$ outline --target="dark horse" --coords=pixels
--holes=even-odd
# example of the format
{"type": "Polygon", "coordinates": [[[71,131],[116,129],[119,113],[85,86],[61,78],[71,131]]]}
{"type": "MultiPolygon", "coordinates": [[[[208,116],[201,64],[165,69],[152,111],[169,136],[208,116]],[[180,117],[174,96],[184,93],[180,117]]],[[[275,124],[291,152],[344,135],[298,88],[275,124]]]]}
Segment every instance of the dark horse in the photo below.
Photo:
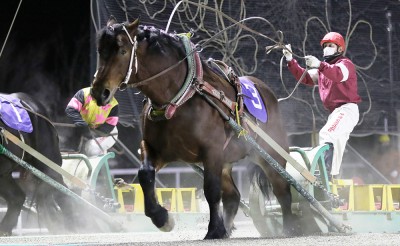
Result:
{"type": "MultiPolygon", "coordinates": [[[[1,235],[11,235],[14,227],[16,226],[18,218],[28,193],[33,193],[32,198],[36,201],[38,216],[44,223],[51,233],[58,233],[71,232],[75,226],[73,218],[73,205],[71,199],[62,193],[49,186],[48,184],[35,178],[16,163],[4,155],[0,155],[0,196],[3,197],[7,204],[7,211],[3,219],[0,224],[0,231],[1,235]],[[18,183],[12,176],[13,171],[20,171],[21,174],[18,183]]],[[[8,96],[19,99],[23,108],[27,109],[32,125],[32,132],[30,133],[15,130],[4,123],[5,117],[0,122],[0,128],[8,131],[45,156],[55,163],[61,166],[62,160],[59,148],[58,136],[56,130],[48,120],[46,110],[43,105],[26,94],[22,93],[15,93],[10,95],[6,94],[0,94],[1,101],[11,104],[14,104],[8,96]]],[[[32,156],[25,152],[19,147],[3,136],[1,139],[1,144],[12,153],[46,174],[59,183],[64,184],[62,176],[52,170],[32,156]]]]}
{"type": "MultiPolygon", "coordinates": [[[[164,167],[167,163],[178,160],[190,163],[202,163],[204,170],[204,194],[209,205],[210,215],[208,231],[204,239],[228,238],[234,228],[234,218],[238,210],[240,194],[232,178],[232,163],[250,156],[266,174],[273,187],[273,191],[282,207],[284,232],[293,236],[297,229],[296,216],[292,214],[290,186],[271,166],[238,137],[232,137],[233,131],[213,104],[226,114],[232,116],[231,111],[222,101],[211,97],[212,102],[206,100],[198,91],[171,102],[181,90],[191,68],[188,62],[180,62],[190,59],[180,35],[170,34],[156,28],[139,25],[138,19],[131,23],[118,24],[113,16],[106,25],[98,34],[98,49],[100,61],[98,70],[93,82],[91,93],[99,105],[105,105],[118,89],[122,89],[126,84],[137,87],[148,99],[143,112],[143,139],[141,145],[142,165],[139,171],[139,180],[145,196],[145,213],[160,230],[169,231],[173,226],[173,221],[166,210],[157,203],[154,190],[155,172],[164,167]],[[159,115],[165,116],[163,120],[153,120],[159,115]],[[223,215],[220,211],[221,197],[223,204],[223,215]]],[[[272,91],[259,79],[252,77],[247,77],[259,91],[268,111],[268,123],[260,125],[264,131],[269,133],[283,148],[288,149],[288,145],[286,133],[282,126],[277,100],[272,91]]],[[[191,90],[199,80],[208,82],[224,99],[237,99],[237,90],[201,60],[202,69],[198,71],[187,90],[191,90]]],[[[272,157],[285,167],[285,160],[262,141],[259,142],[272,157]]]]}

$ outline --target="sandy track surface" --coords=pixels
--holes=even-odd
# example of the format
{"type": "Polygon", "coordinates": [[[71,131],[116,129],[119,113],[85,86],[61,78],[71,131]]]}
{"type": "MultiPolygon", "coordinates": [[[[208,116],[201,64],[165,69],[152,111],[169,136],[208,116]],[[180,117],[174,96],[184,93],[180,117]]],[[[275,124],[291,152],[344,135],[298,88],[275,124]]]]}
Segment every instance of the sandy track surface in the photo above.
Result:
{"type": "Polygon", "coordinates": [[[220,240],[201,240],[202,236],[195,232],[175,233],[163,233],[141,233],[95,234],[73,235],[41,236],[30,236],[3,238],[0,241],[1,245],[94,245],[175,245],[227,245],[231,246],[238,245],[254,246],[267,245],[281,246],[292,245],[338,245],[342,246],[365,245],[400,245],[400,234],[377,234],[373,233],[359,234],[349,234],[345,235],[341,234],[333,235],[312,236],[291,238],[268,238],[246,237],[234,237],[230,239],[220,240]]]}
{"type": "Polygon", "coordinates": [[[227,245],[231,246],[240,245],[252,246],[269,245],[279,246],[294,245],[338,245],[342,246],[351,245],[400,245],[400,234],[367,233],[357,234],[343,234],[335,233],[303,237],[287,238],[260,238],[258,233],[251,222],[244,221],[236,224],[237,228],[230,239],[220,240],[202,240],[206,232],[206,228],[194,231],[186,230],[167,232],[151,232],[129,233],[110,233],[88,234],[60,235],[13,236],[13,237],[0,238],[0,245],[97,245],[186,245],[227,245]]]}

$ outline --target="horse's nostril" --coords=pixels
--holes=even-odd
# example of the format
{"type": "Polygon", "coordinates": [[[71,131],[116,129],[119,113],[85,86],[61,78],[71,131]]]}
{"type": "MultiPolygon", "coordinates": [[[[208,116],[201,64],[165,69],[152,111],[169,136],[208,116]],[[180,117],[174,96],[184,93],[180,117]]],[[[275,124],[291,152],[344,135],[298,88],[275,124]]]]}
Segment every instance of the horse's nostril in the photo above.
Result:
{"type": "Polygon", "coordinates": [[[103,101],[106,101],[109,97],[111,93],[110,90],[106,89],[104,89],[102,96],[103,101]]]}

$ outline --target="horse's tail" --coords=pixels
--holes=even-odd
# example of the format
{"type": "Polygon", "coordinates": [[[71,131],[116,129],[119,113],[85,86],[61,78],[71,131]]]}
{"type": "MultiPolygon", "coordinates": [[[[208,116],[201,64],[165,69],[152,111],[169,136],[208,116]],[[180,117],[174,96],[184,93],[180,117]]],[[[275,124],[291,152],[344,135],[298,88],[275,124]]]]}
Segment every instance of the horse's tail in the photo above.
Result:
{"type": "Polygon", "coordinates": [[[257,165],[253,163],[250,163],[247,168],[248,175],[253,187],[257,187],[257,185],[260,189],[260,190],[266,199],[269,200],[270,196],[269,197],[271,190],[272,192],[272,185],[271,183],[262,169],[257,165]]]}

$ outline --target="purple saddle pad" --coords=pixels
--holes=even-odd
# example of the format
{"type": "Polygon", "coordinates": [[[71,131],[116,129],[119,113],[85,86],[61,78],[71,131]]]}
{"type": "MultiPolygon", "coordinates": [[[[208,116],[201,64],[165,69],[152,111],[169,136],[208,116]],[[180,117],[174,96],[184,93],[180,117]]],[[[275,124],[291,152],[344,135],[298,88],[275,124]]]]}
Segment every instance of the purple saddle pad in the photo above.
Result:
{"type": "Polygon", "coordinates": [[[241,83],[242,88],[242,92],[244,95],[244,103],[250,114],[254,116],[257,119],[264,123],[266,123],[268,118],[267,113],[267,111],[263,101],[254,85],[251,81],[244,77],[239,77],[239,79],[241,83]]]}
{"type": "Polygon", "coordinates": [[[29,133],[31,133],[33,130],[32,124],[28,113],[21,104],[20,100],[14,97],[7,95],[0,95],[0,117],[3,122],[8,126],[13,129],[29,133]]]}

